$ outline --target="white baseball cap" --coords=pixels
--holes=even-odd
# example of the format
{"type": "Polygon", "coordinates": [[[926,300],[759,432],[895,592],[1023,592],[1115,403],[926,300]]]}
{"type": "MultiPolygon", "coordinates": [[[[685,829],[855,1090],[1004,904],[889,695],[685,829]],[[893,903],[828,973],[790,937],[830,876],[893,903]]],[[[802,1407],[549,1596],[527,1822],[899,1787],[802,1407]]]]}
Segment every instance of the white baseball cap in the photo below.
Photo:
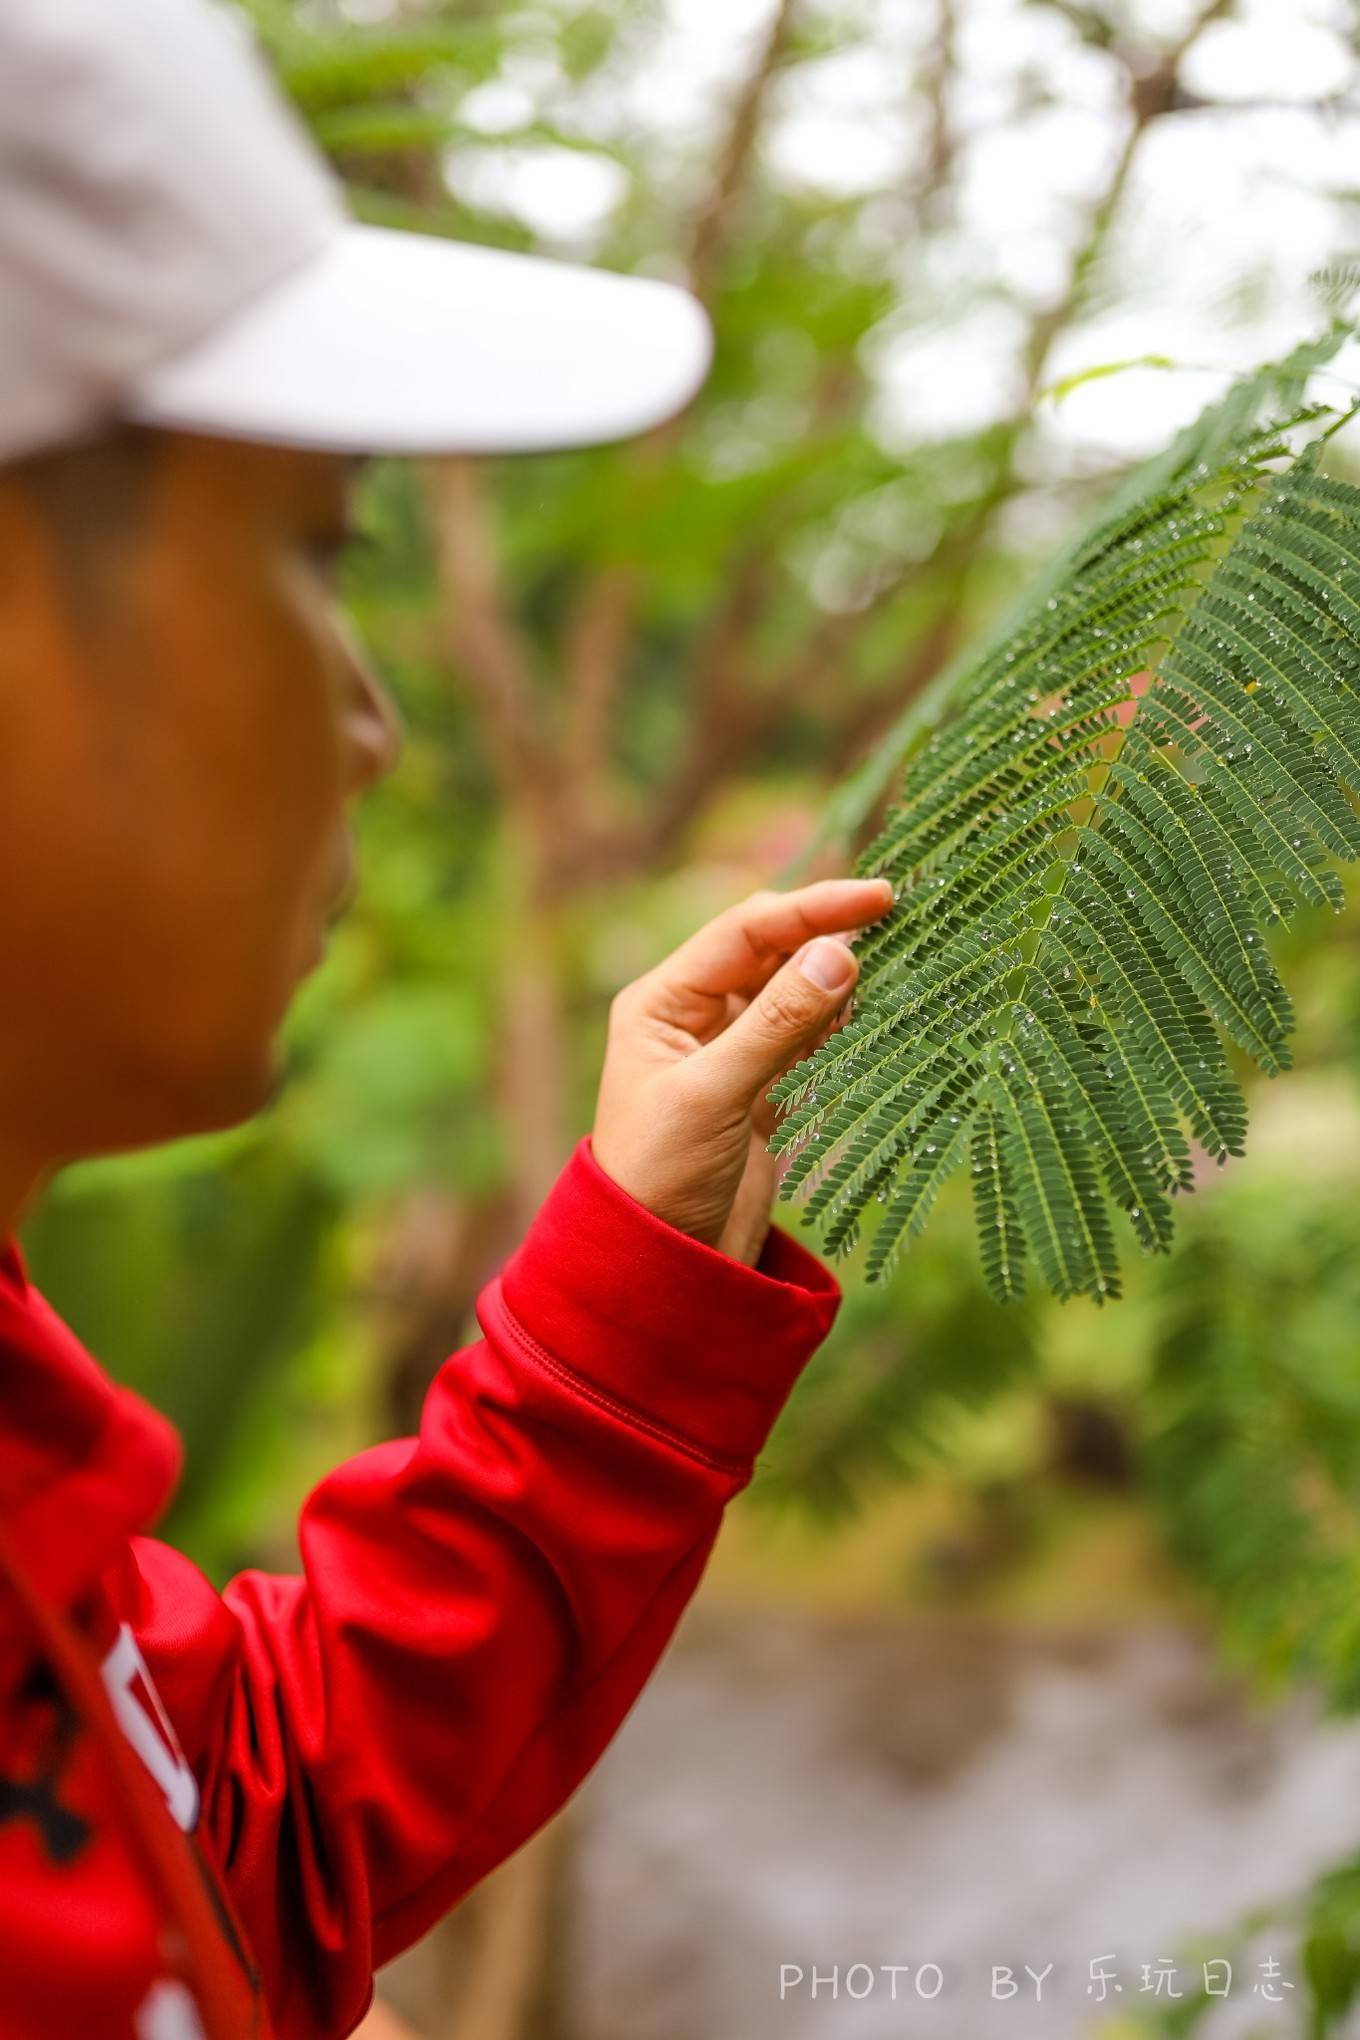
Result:
{"type": "Polygon", "coordinates": [[[242,21],[219,0],[0,0],[0,462],[68,441],[120,416],[172,428],[348,452],[501,452],[547,450],[627,438],[678,413],[702,384],[712,355],[711,326],[698,300],[677,285],[350,221],[339,185],[281,98],[242,21]]]}

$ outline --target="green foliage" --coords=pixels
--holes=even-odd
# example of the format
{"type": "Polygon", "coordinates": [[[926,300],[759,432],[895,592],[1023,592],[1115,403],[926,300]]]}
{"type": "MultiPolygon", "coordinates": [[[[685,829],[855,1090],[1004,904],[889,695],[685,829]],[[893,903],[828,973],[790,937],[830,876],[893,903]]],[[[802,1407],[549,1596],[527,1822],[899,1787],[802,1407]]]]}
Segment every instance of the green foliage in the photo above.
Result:
{"type": "Polygon", "coordinates": [[[297,1378],[297,1355],[334,1309],[338,1286],[334,1249],[337,1202],[325,1183],[299,1170],[255,1128],[134,1157],[89,1163],[63,1172],[24,1231],[33,1280],[55,1299],[80,1338],[173,1418],[184,1443],[184,1462],[171,1516],[161,1528],[225,1572],[236,1554],[235,1536],[299,1452],[299,1438],[278,1420],[297,1378]],[[224,1511],[223,1470],[230,1467],[233,1510],[224,1511]]]}
{"type": "Polygon", "coordinates": [[[1247,1178],[1234,1186],[1235,1195],[1207,1199],[1185,1251],[1167,1269],[1161,1285],[1161,1319],[1140,1419],[1142,1473],[1176,1557],[1214,1599],[1223,1649],[1268,1688],[1307,1680],[1338,1712],[1360,1710],[1360,1522],[1354,1507],[1360,1473],[1360,1384],[1354,1365],[1355,1326],[1360,1320],[1360,1273],[1348,1200],[1326,1182],[1313,1186],[1247,1178]]]}
{"type": "Polygon", "coordinates": [[[1171,357],[1157,353],[1145,353],[1141,355],[1107,363],[1100,363],[1057,379],[1038,393],[1041,398],[1049,398],[1056,406],[1076,390],[1098,380],[1102,380],[1136,368],[1174,369],[1178,365],[1171,357]]]}
{"type": "Polygon", "coordinates": [[[984,1416],[1012,1395],[1017,1398],[1042,1394],[1040,1334],[1048,1299],[1031,1295],[1013,1309],[1001,1309],[978,1282],[968,1232],[966,1203],[953,1185],[943,1198],[928,1251],[915,1264],[909,1301],[897,1287],[850,1285],[844,1295],[835,1330],[800,1379],[790,1408],[757,1467],[753,1500],[772,1513],[807,1516],[828,1527],[851,1518],[884,1491],[944,1472],[972,1484],[977,1469],[959,1464],[959,1416],[984,1416]]]}
{"type": "Polygon", "coordinates": [[[1337,2030],[1336,2022],[1348,2014],[1360,1996],[1360,1854],[1328,1871],[1317,1880],[1305,1898],[1303,1956],[1311,2001],[1310,2040],[1323,2040],[1323,2036],[1337,2030]]]}
{"type": "MultiPolygon", "coordinates": [[[[1296,2021],[1288,2029],[1304,2040],[1321,2040],[1353,2029],[1347,2020],[1360,1996],[1360,1858],[1357,1854],[1321,1873],[1304,1892],[1260,1907],[1215,1934],[1212,1945],[1215,1955],[1227,1955],[1236,1973],[1248,1966],[1254,1946],[1267,1944],[1260,1938],[1269,1933],[1273,1947],[1282,1929],[1298,1945],[1294,1972],[1303,1971],[1296,2021]]],[[[1222,2002],[1197,1983],[1175,2005],[1157,2003],[1139,2020],[1137,2030],[1171,2040],[1202,2032],[1222,2002]]]]}
{"type": "Polygon", "coordinates": [[[907,761],[898,801],[854,868],[895,880],[894,908],[860,943],[861,974],[851,1019],[770,1093],[784,1111],[772,1146],[791,1155],[781,1194],[803,1197],[830,1253],[849,1251],[873,1202],[886,1206],[868,1247],[866,1279],[882,1278],[925,1225],[942,1182],[970,1164],[986,1282],[1003,1301],[1022,1292],[1029,1263],[1057,1296],[1120,1294],[1116,1225],[1124,1220],[1145,1252],[1165,1252],[1172,1233],[1171,1197],[1193,1186],[1190,1138],[1218,1162],[1243,1151],[1247,1113],[1229,1045],[1273,1076],[1288,1065],[1292,1010],[1264,936],[1303,905],[1343,904],[1332,860],[1360,858],[1360,830],[1347,789],[1360,785],[1360,605],[1352,593],[1360,555],[1360,490],[1320,472],[1320,446],[1351,413],[1294,405],[1302,372],[1340,342],[1340,326],[1319,345],[1246,380],[1139,477],[997,642],[965,670],[952,695],[956,710],[907,761]]]}
{"type": "Polygon", "coordinates": [[[309,120],[341,107],[362,105],[376,113],[375,98],[424,84],[443,68],[464,75],[465,82],[494,73],[504,45],[503,29],[495,19],[348,27],[334,26],[321,30],[299,20],[290,0],[238,0],[290,97],[309,120]]]}

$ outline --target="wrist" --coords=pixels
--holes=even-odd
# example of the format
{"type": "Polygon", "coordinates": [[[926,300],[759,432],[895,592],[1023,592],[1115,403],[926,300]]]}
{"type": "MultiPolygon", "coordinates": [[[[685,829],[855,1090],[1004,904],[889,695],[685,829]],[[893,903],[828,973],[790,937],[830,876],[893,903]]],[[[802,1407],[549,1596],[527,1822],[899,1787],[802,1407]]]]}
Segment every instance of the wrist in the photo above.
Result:
{"type": "Polygon", "coordinates": [[[726,1197],[710,1171],[701,1184],[682,1179],[672,1157],[659,1170],[634,1154],[617,1154],[608,1136],[602,1140],[598,1129],[590,1135],[590,1152],[599,1169],[623,1192],[665,1226],[709,1248],[726,1253],[723,1237],[731,1230],[739,1242],[730,1193],[726,1197]]]}

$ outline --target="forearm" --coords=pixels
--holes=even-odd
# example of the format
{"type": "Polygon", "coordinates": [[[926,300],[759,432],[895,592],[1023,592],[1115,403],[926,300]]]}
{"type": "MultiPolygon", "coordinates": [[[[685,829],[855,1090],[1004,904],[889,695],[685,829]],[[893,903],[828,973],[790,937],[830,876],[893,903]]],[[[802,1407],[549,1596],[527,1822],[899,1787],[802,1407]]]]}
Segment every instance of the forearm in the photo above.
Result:
{"type": "Polygon", "coordinates": [[[663,1225],[608,1179],[580,1144],[517,1252],[478,1298],[484,1338],[446,1360],[426,1397],[418,1436],[377,1445],[336,1469],[310,1493],[299,1517],[300,1575],[239,1574],[219,1597],[201,1580],[196,1611],[187,1613],[186,1560],[147,1539],[139,1560],[147,1590],[141,1641],[202,1785],[204,1831],[254,1941],[285,2038],[343,2030],[362,2008],[372,1967],[403,1948],[554,1813],[593,1764],[645,1682],[701,1576],[727,1501],[742,1487],[798,1372],[829,1329],[840,1295],[830,1271],[776,1228],[751,1269],[663,1225]]]}

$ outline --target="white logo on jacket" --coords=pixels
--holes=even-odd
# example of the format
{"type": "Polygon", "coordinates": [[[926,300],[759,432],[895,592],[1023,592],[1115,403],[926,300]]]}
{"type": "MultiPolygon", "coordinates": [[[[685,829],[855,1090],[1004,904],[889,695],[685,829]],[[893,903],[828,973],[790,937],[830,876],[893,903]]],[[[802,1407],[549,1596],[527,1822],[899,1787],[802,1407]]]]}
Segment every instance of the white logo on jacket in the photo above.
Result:
{"type": "Polygon", "coordinates": [[[192,1995],[183,1984],[169,1979],[156,1982],[135,2014],[137,2040],[205,2040],[204,2031],[192,1995]]]}
{"type": "Polygon", "coordinates": [[[200,1804],[197,1782],[187,1763],[131,1629],[125,1621],[120,1624],[118,1637],[102,1661],[101,1672],[120,1727],[162,1790],[172,1817],[186,1833],[197,1826],[200,1804]],[[146,1696],[145,1704],[137,1688],[146,1696]]]}

